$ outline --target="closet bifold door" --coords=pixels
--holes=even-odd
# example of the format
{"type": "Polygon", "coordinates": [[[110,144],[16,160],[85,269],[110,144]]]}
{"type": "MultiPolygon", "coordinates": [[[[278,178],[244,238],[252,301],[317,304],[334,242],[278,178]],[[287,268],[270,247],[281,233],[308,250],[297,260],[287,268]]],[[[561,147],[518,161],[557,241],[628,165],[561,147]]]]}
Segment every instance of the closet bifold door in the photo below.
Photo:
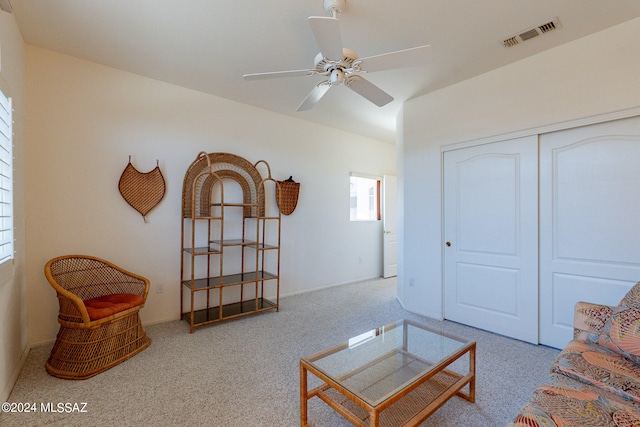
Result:
{"type": "Polygon", "coordinates": [[[529,342],[538,344],[538,136],[532,136],[444,152],[444,272],[445,318],[451,320],[529,342]]]}
{"type": "Polygon", "coordinates": [[[640,228],[638,224],[640,209],[640,117],[630,118],[540,135],[540,340],[542,344],[562,349],[573,336],[573,316],[575,303],[581,300],[615,306],[629,289],[640,280],[640,228]]]}

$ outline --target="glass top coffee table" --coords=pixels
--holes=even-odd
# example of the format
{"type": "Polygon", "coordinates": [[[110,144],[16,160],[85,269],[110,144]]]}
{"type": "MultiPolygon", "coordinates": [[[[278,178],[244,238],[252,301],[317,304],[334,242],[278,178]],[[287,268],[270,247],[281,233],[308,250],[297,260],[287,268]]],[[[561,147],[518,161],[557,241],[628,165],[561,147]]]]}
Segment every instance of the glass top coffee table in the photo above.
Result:
{"type": "Polygon", "coordinates": [[[455,394],[471,402],[475,402],[475,361],[476,343],[408,320],[401,320],[357,336],[342,344],[302,359],[300,363],[300,404],[301,426],[308,426],[308,400],[316,396],[322,400],[356,426],[417,426],[455,394]],[[322,384],[308,391],[310,371],[322,384]],[[467,393],[461,390],[468,385],[467,393]]]}

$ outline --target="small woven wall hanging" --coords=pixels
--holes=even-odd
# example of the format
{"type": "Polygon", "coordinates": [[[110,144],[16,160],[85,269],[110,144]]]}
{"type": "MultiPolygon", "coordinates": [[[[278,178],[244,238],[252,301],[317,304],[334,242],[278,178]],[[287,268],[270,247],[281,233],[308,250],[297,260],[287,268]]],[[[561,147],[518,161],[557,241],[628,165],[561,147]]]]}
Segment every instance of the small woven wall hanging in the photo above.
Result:
{"type": "Polygon", "coordinates": [[[149,172],[144,173],[137,170],[131,163],[131,156],[129,156],[129,162],[125,168],[120,178],[118,187],[121,194],[127,203],[142,215],[145,223],[147,222],[146,215],[150,211],[161,201],[165,194],[166,186],[164,178],[159,167],[159,163],[157,160],[157,166],[149,172]]]}
{"type": "Polygon", "coordinates": [[[278,185],[276,187],[276,201],[282,214],[286,215],[290,215],[296,208],[299,195],[300,183],[294,181],[291,176],[286,181],[277,181],[278,185]]]}

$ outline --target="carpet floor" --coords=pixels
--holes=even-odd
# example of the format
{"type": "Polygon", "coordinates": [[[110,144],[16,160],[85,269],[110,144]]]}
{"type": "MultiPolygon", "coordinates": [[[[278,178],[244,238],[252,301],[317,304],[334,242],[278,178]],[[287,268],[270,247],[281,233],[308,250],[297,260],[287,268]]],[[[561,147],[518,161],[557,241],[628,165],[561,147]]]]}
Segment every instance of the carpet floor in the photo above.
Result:
{"type": "MultiPolygon", "coordinates": [[[[44,366],[52,346],[41,346],[31,349],[23,369],[9,398],[9,402],[35,404],[36,413],[0,413],[0,426],[164,426],[203,425],[221,427],[266,427],[299,426],[299,360],[379,326],[405,317],[477,342],[476,403],[471,403],[459,397],[453,397],[424,422],[422,426],[490,427],[508,425],[528,399],[536,386],[544,382],[559,351],[547,347],[533,345],[448,321],[438,321],[404,311],[396,299],[396,279],[380,279],[349,284],[319,291],[282,298],[280,312],[267,312],[200,328],[190,335],[187,322],[176,321],[145,327],[153,341],[150,347],[123,363],[88,380],[78,381],[58,379],[47,374],[44,366]],[[54,407],[61,403],[72,412],[42,412],[41,407],[49,403],[54,407]]],[[[309,403],[309,421],[312,426],[339,427],[352,425],[315,397],[309,403]]]]}

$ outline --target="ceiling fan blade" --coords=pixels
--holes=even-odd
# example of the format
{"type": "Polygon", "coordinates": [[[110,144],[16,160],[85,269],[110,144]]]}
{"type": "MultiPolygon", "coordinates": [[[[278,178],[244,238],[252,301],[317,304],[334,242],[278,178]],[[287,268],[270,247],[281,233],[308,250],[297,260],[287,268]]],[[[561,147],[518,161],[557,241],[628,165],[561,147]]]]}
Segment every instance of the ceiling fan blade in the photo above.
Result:
{"type": "Polygon", "coordinates": [[[328,81],[324,81],[315,86],[300,105],[298,106],[297,111],[303,111],[311,109],[324,95],[331,87],[331,85],[328,81]]]}
{"type": "Polygon", "coordinates": [[[309,76],[317,73],[317,70],[291,70],[289,71],[267,72],[262,73],[244,74],[243,76],[244,80],[250,81],[251,80],[258,80],[278,78],[288,77],[303,76],[309,76]]]}
{"type": "Polygon", "coordinates": [[[362,71],[373,72],[429,64],[433,59],[433,48],[429,45],[424,46],[417,47],[364,58],[362,57],[360,67],[362,71]]]}
{"type": "Polygon", "coordinates": [[[317,17],[313,16],[308,18],[309,23],[319,49],[323,57],[331,60],[338,61],[343,58],[343,50],[340,27],[339,21],[335,18],[329,17],[317,17]]]}
{"type": "Polygon", "coordinates": [[[351,76],[345,83],[345,85],[371,102],[380,107],[381,107],[391,102],[394,98],[367,80],[359,76],[351,76]]]}

